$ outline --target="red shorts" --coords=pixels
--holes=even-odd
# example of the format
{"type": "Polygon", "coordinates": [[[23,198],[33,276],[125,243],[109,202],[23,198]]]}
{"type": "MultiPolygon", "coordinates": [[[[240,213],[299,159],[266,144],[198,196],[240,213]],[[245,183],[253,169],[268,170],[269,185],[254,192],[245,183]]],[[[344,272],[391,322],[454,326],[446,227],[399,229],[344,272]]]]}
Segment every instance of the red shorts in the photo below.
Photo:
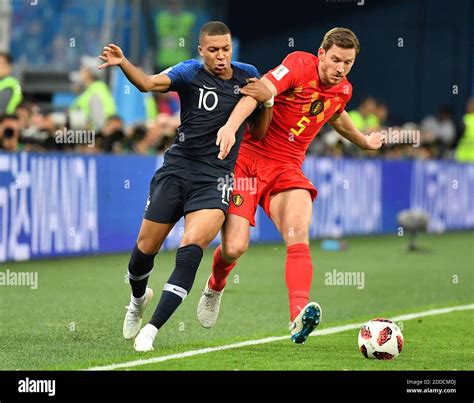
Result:
{"type": "Polygon", "coordinates": [[[270,218],[270,199],[272,195],[291,189],[306,189],[310,192],[312,201],[316,200],[317,191],[313,184],[304,175],[300,167],[293,164],[284,164],[259,157],[250,155],[242,150],[239,154],[234,171],[234,176],[233,191],[229,208],[227,213],[240,216],[246,218],[252,226],[255,226],[255,214],[259,203],[270,218]]]}

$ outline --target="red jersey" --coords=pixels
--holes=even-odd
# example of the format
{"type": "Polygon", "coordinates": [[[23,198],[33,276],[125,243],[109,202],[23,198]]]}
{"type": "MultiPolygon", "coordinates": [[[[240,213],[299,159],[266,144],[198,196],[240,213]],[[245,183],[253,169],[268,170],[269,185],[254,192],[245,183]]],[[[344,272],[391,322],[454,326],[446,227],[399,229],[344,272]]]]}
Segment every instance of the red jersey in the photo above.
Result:
{"type": "Polygon", "coordinates": [[[252,140],[251,134],[246,129],[241,146],[241,152],[254,154],[282,162],[302,165],[307,148],[322,127],[334,114],[343,112],[352,95],[352,87],[347,78],[337,85],[325,88],[321,86],[318,71],[319,59],[311,53],[296,51],[288,55],[280,65],[265,75],[275,86],[278,92],[274,102],[273,111],[273,117],[265,137],[259,141],[252,140]]]}

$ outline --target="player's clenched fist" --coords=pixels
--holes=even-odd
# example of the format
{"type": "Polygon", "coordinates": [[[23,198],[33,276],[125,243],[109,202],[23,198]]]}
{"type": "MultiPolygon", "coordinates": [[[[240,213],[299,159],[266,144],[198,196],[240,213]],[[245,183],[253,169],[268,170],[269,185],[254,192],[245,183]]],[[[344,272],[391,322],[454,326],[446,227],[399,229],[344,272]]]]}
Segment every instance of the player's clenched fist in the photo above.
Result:
{"type": "Polygon", "coordinates": [[[264,102],[272,98],[272,93],[268,88],[262,81],[256,78],[248,78],[248,84],[241,89],[241,93],[245,95],[250,96],[259,102],[264,102]]]}
{"type": "Polygon", "coordinates": [[[222,160],[226,158],[235,142],[235,130],[230,129],[226,126],[222,126],[219,130],[217,134],[216,145],[220,146],[220,151],[218,155],[218,159],[222,160]]]}
{"type": "Polygon", "coordinates": [[[382,145],[385,141],[385,135],[379,132],[374,132],[367,136],[365,149],[370,150],[375,150],[381,148],[382,145]]]}
{"type": "Polygon", "coordinates": [[[114,44],[109,44],[103,48],[103,53],[99,58],[105,62],[97,68],[102,69],[111,66],[118,65],[123,62],[124,58],[124,54],[120,47],[114,44]]]}

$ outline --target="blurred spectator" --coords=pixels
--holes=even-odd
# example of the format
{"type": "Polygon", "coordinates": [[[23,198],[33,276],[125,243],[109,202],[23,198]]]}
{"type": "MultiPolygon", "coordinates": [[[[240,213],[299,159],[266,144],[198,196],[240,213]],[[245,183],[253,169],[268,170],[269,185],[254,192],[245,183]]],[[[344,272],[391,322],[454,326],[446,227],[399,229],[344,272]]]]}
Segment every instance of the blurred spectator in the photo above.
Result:
{"type": "Polygon", "coordinates": [[[149,139],[146,136],[147,132],[147,128],[143,125],[139,125],[134,128],[131,134],[129,143],[129,147],[131,152],[139,154],[151,154],[152,150],[149,143],[149,139]]]}
{"type": "Polygon", "coordinates": [[[0,121],[0,148],[5,151],[10,152],[20,151],[19,145],[20,131],[20,127],[18,117],[15,115],[4,115],[0,121]]]}
{"type": "Polygon", "coordinates": [[[0,52],[0,115],[5,114],[13,114],[20,103],[22,99],[21,87],[17,79],[11,76],[13,61],[9,53],[4,52],[0,52]]]}
{"type": "Polygon", "coordinates": [[[32,104],[28,102],[24,101],[22,101],[18,106],[16,109],[15,113],[17,116],[19,120],[20,129],[22,132],[28,128],[30,124],[31,120],[32,112],[32,104]]]}
{"type": "Polygon", "coordinates": [[[196,22],[196,18],[193,13],[183,10],[183,4],[181,0],[167,0],[165,3],[165,9],[157,14],[155,18],[155,31],[157,38],[157,50],[155,63],[157,71],[161,71],[182,61],[192,58],[193,53],[192,40],[193,28],[196,22]]]}
{"type": "Polygon", "coordinates": [[[165,114],[169,116],[175,116],[179,115],[180,106],[179,95],[175,92],[160,93],[156,92],[158,93],[154,93],[155,103],[156,101],[157,112],[161,114],[165,114]]]}
{"type": "Polygon", "coordinates": [[[121,118],[117,115],[114,115],[108,118],[104,126],[98,134],[96,139],[97,145],[103,151],[108,153],[112,152],[115,153],[119,153],[123,152],[123,146],[125,138],[125,134],[123,122],[121,118]]]}
{"type": "Polygon", "coordinates": [[[446,149],[449,149],[452,145],[456,137],[456,127],[453,121],[453,110],[448,106],[444,106],[434,115],[430,115],[424,118],[421,124],[424,138],[428,141],[436,143],[442,148],[441,152],[446,149]]]}
{"type": "Polygon", "coordinates": [[[380,125],[379,119],[376,115],[377,109],[377,102],[374,98],[369,96],[362,99],[357,109],[348,112],[354,123],[357,128],[364,133],[368,133],[372,131],[377,129],[380,125]]]}
{"type": "Polygon", "coordinates": [[[377,125],[377,126],[373,128],[373,130],[377,130],[381,128],[386,126],[387,119],[389,114],[388,107],[386,103],[380,100],[378,100],[376,104],[376,107],[374,113],[376,120],[374,120],[372,124],[377,125]]]}
{"type": "Polygon", "coordinates": [[[52,113],[44,115],[37,105],[33,105],[32,108],[28,126],[22,133],[21,138],[25,151],[33,151],[64,150],[67,148],[60,145],[55,142],[55,132],[64,127],[66,120],[65,115],[59,112],[52,113]]]}
{"type": "Polygon", "coordinates": [[[98,63],[96,58],[89,56],[83,56],[81,59],[81,68],[78,75],[77,72],[72,73],[72,79],[75,84],[84,87],[84,91],[74,100],[70,108],[70,112],[72,116],[72,121],[78,120],[85,124],[85,126],[95,129],[101,129],[104,125],[107,119],[116,113],[116,109],[115,102],[106,83],[99,79],[101,71],[97,69],[98,63]],[[79,119],[76,115],[78,111],[80,115],[79,119]]]}
{"type": "Polygon", "coordinates": [[[474,98],[470,98],[467,103],[466,108],[466,113],[463,117],[463,122],[464,130],[461,138],[456,148],[455,157],[458,162],[467,162],[474,163],[474,98]]]}

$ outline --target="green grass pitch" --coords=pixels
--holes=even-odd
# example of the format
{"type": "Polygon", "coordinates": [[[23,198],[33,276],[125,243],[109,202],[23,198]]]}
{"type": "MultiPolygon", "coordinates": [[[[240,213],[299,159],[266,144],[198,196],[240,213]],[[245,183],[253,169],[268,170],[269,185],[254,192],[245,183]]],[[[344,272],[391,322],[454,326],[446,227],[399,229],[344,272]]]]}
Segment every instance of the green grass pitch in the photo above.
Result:
{"type": "MultiPolygon", "coordinates": [[[[232,273],[224,294],[219,321],[211,331],[201,328],[196,318],[196,308],[200,292],[209,274],[213,248],[205,253],[193,290],[175,314],[158,334],[153,352],[138,355],[133,349],[133,342],[122,339],[121,328],[130,291],[125,279],[128,254],[1,264],[0,270],[38,272],[38,287],[35,291],[25,286],[0,286],[0,370],[29,369],[81,369],[161,356],[267,337],[287,335],[288,315],[287,293],[284,278],[285,248],[283,244],[252,245],[232,273]]],[[[429,250],[416,253],[405,252],[407,238],[392,236],[348,238],[349,249],[341,252],[321,251],[318,240],[311,244],[315,272],[311,297],[323,307],[323,321],[318,329],[366,321],[375,317],[390,317],[432,309],[474,303],[474,232],[460,232],[441,235],[423,235],[418,243],[429,250]],[[339,272],[360,272],[364,274],[364,287],[360,290],[354,285],[329,285],[325,283],[326,273],[339,272]]],[[[295,345],[287,340],[217,352],[130,368],[138,370],[206,369],[211,370],[310,370],[327,369],[382,370],[439,369],[474,369],[472,338],[474,311],[468,310],[404,321],[403,326],[405,345],[401,355],[394,361],[365,360],[357,349],[357,329],[334,334],[311,337],[305,345],[295,345]]],[[[155,297],[145,315],[145,320],[150,317],[174,263],[174,252],[163,252],[157,256],[150,284],[155,291],[155,297]]]]}

